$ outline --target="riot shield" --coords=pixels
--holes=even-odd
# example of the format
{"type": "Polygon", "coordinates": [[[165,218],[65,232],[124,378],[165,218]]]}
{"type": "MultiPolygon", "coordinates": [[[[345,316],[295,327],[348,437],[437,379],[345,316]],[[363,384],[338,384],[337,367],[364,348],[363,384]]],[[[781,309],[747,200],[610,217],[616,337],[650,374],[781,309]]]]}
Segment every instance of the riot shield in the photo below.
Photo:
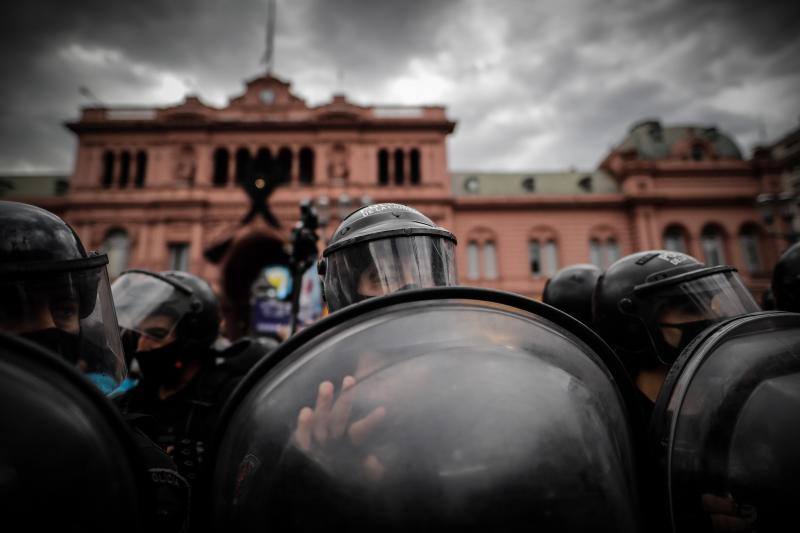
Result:
{"type": "Polygon", "coordinates": [[[34,343],[5,334],[0,334],[0,466],[0,515],[6,527],[29,531],[133,532],[145,530],[144,515],[153,512],[143,494],[145,468],[138,462],[137,451],[124,423],[112,404],[84,377],[72,367],[34,343]]]}
{"type": "Polygon", "coordinates": [[[402,530],[473,530],[634,531],[638,525],[633,449],[629,414],[633,400],[633,388],[611,350],[588,328],[554,308],[508,293],[459,286],[403,292],[369,300],[337,312],[287,341],[251,371],[229,401],[221,418],[213,478],[213,510],[219,531],[402,530]]]}
{"type": "Polygon", "coordinates": [[[797,521],[795,507],[800,498],[800,398],[800,313],[761,312],[728,320],[713,326],[702,333],[685,349],[670,371],[657,401],[651,425],[651,437],[661,472],[673,531],[785,531],[787,525],[797,521]]]}

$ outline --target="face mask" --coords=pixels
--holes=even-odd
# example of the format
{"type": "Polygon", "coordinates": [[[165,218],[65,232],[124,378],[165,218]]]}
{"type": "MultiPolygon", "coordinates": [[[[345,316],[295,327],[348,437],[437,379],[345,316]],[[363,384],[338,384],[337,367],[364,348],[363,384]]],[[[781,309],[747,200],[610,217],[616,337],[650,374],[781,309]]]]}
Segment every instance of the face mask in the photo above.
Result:
{"type": "Polygon", "coordinates": [[[658,323],[658,326],[666,328],[672,328],[680,330],[681,337],[676,348],[662,340],[659,355],[663,363],[670,364],[675,361],[685,347],[698,335],[709,326],[717,321],[713,319],[695,321],[680,323],[658,323]]]}
{"type": "Polygon", "coordinates": [[[70,333],[58,328],[49,328],[43,330],[21,334],[21,336],[36,343],[57,354],[64,360],[73,365],[77,365],[80,355],[80,336],[70,333]]]}
{"type": "Polygon", "coordinates": [[[183,346],[177,342],[173,342],[165,346],[152,350],[135,352],[134,356],[137,361],[142,372],[143,380],[147,382],[161,384],[176,384],[183,366],[180,358],[183,346]]]}

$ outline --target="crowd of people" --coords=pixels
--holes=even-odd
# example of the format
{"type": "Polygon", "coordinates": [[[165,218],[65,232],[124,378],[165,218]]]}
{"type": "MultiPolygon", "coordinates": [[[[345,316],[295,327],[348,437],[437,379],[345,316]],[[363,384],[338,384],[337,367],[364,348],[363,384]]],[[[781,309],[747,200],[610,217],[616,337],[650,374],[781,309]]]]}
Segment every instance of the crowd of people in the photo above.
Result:
{"type": "MultiPolygon", "coordinates": [[[[220,302],[208,282],[188,272],[127,270],[111,283],[106,273],[107,256],[86,250],[76,232],[60,218],[39,207],[0,201],[0,348],[6,356],[19,348],[15,339],[33,343],[81,374],[124,421],[135,448],[130,465],[141,479],[133,512],[143,515],[135,520],[119,516],[119,524],[93,523],[99,513],[76,508],[24,518],[33,524],[66,525],[66,531],[104,529],[168,531],[203,531],[226,526],[214,522],[214,463],[222,410],[249,371],[282,350],[252,338],[220,340],[220,302]]],[[[604,271],[593,265],[571,265],[557,272],[546,284],[542,302],[552,307],[539,311],[582,339],[599,337],[611,350],[635,389],[632,418],[643,420],[633,431],[646,432],[668,375],[703,331],[737,317],[755,316],[762,311],[732,266],[706,266],[689,255],[666,250],[639,251],[618,260],[604,271]]],[[[397,204],[376,204],[359,209],[345,218],[327,245],[317,265],[331,320],[357,304],[395,293],[456,286],[455,236],[415,209],[397,204]]],[[[351,423],[352,391],[368,371],[369,358],[362,358],[358,367],[338,381],[322,380],[306,403],[295,410],[287,442],[295,451],[305,456],[341,437],[360,444],[390,413],[378,406],[351,423]]],[[[30,428],[11,415],[34,409],[24,402],[3,408],[3,430],[20,430],[0,452],[0,494],[17,494],[14,500],[62,498],[42,488],[63,473],[49,470],[35,486],[30,483],[32,440],[50,440],[56,448],[62,436],[45,421],[30,428]]],[[[668,531],[671,501],[664,493],[657,463],[641,434],[632,437],[640,448],[636,458],[638,494],[636,529],[668,531]]],[[[710,530],[726,531],[761,530],[752,510],[729,494],[706,494],[701,501],[710,530]]],[[[776,266],[772,289],[778,310],[800,312],[800,247],[797,243],[783,255],[776,266]]],[[[387,460],[369,453],[359,466],[373,483],[384,478],[387,460]]],[[[251,455],[239,464],[237,492],[262,460],[251,455]]],[[[80,432],[77,446],[96,437],[80,432]]],[[[531,330],[530,344],[537,344],[536,331],[531,330]]],[[[491,530],[493,523],[482,523],[480,529],[491,530]]],[[[63,471],[86,467],[70,464],[63,471]]],[[[11,512],[24,513],[24,506],[11,512]]]]}

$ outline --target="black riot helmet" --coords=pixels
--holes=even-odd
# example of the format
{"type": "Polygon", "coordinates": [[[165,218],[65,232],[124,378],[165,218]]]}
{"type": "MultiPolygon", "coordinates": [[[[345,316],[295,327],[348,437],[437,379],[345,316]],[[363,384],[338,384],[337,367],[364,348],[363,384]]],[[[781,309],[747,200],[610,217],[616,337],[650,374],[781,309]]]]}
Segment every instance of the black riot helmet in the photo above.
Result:
{"type": "Polygon", "coordinates": [[[659,364],[669,365],[696,335],[712,323],[724,318],[759,311],[758,306],[737,275],[735,268],[728,266],[707,267],[692,257],[682,253],[658,250],[636,253],[622,258],[611,265],[598,279],[593,300],[593,323],[599,334],[613,346],[634,375],[640,368],[651,368],[659,364]]]}
{"type": "Polygon", "coordinates": [[[126,368],[106,270],[108,259],[105,254],[88,253],[73,229],[57,216],[39,207],[15,202],[0,201],[0,331],[26,337],[46,347],[77,367],[105,393],[111,394],[126,376],[126,368]]]}
{"type": "Polygon", "coordinates": [[[364,299],[407,289],[455,285],[457,281],[454,254],[455,236],[415,209],[396,203],[382,203],[363,207],[347,216],[334,233],[318,264],[318,272],[323,282],[325,298],[332,312],[364,299]]]}
{"type": "Polygon", "coordinates": [[[209,284],[204,280],[190,273],[178,271],[153,272],[145,270],[132,269],[124,272],[112,285],[112,289],[120,327],[157,341],[177,342],[182,343],[191,342],[194,348],[208,347],[219,337],[220,315],[218,299],[209,284]]]}
{"type": "Polygon", "coordinates": [[[576,264],[563,268],[557,272],[546,282],[542,297],[543,302],[559,309],[588,325],[592,323],[592,297],[597,280],[603,271],[593,264],[576,264]]]}
{"type": "Polygon", "coordinates": [[[24,524],[23,529],[30,531],[134,532],[152,530],[141,520],[152,512],[152,500],[146,497],[148,486],[145,467],[140,461],[137,448],[127,427],[114,405],[69,364],[37,343],[0,331],[0,474],[0,508],[5,525],[24,524]]]}
{"type": "Polygon", "coordinates": [[[779,310],[795,312],[800,312],[800,243],[796,243],[785,251],[776,264],[773,272],[772,283],[772,291],[776,305],[779,310]]]}
{"type": "Polygon", "coordinates": [[[609,347],[584,325],[551,307],[517,295],[467,287],[440,287],[398,292],[347,307],[298,333],[253,367],[226,405],[218,426],[213,482],[213,506],[217,527],[226,531],[317,531],[323,529],[354,531],[634,531],[637,523],[632,417],[635,395],[632,383],[609,347]]]}

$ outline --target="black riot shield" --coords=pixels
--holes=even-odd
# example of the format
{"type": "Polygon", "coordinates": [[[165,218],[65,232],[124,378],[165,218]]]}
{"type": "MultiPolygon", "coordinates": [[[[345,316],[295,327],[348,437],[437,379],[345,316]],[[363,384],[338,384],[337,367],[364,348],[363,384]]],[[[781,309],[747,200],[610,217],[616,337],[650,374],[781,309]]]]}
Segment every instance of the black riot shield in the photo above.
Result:
{"type": "Polygon", "coordinates": [[[219,531],[420,530],[462,530],[633,531],[637,529],[636,488],[629,412],[633,399],[633,388],[611,350],[584,325],[551,307],[508,293],[461,287],[449,287],[396,293],[346,308],[293,337],[253,369],[234,394],[222,415],[214,472],[213,509],[219,531]]]}
{"type": "Polygon", "coordinates": [[[67,364],[36,344],[0,333],[0,515],[6,530],[104,532],[108,531],[131,532],[147,530],[142,517],[152,512],[149,501],[142,497],[145,469],[138,461],[136,448],[122,419],[113,406],[92,383],[67,364]]]}
{"type": "Polygon", "coordinates": [[[785,531],[797,522],[796,506],[800,498],[800,390],[800,313],[760,312],[719,323],[700,334],[684,351],[671,369],[657,401],[651,425],[651,438],[660,467],[673,531],[785,531]]]}

